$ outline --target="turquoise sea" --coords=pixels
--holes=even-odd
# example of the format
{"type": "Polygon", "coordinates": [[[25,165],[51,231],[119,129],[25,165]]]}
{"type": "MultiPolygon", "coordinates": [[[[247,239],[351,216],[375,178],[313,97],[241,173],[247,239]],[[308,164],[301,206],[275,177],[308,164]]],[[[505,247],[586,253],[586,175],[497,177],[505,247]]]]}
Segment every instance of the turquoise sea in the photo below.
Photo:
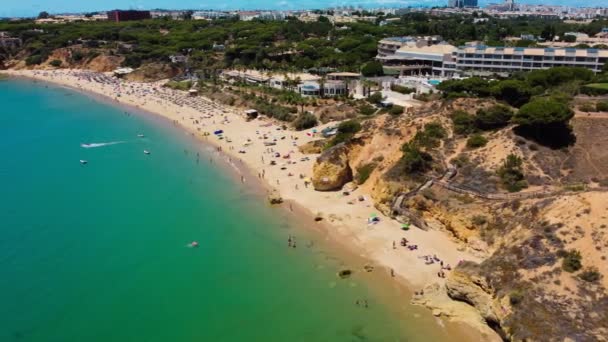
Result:
{"type": "Polygon", "coordinates": [[[161,119],[145,114],[125,115],[125,110],[70,90],[26,81],[0,81],[0,194],[0,341],[335,341],[431,341],[452,340],[426,311],[409,306],[407,296],[400,297],[394,286],[384,286],[356,273],[351,279],[339,280],[335,273],[349,260],[320,241],[286,212],[268,207],[255,191],[240,183],[216,161],[210,165],[207,149],[161,119]],[[121,142],[94,148],[82,148],[81,143],[121,142]],[[297,235],[298,249],[287,248],[288,235],[297,235]],[[368,300],[368,308],[356,305],[356,300],[368,300]],[[197,249],[187,247],[194,239],[201,244],[197,249]],[[81,158],[89,161],[87,165],[80,165],[81,158]]]}

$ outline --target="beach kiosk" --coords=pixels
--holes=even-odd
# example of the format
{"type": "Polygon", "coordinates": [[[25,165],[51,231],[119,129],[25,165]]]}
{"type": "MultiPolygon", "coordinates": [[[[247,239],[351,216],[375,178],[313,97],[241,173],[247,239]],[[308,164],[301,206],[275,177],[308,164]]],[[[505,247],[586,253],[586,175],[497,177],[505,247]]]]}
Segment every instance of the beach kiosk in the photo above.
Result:
{"type": "Polygon", "coordinates": [[[253,109],[249,109],[245,111],[245,116],[247,121],[249,121],[253,120],[257,118],[259,114],[257,110],[253,109]]]}

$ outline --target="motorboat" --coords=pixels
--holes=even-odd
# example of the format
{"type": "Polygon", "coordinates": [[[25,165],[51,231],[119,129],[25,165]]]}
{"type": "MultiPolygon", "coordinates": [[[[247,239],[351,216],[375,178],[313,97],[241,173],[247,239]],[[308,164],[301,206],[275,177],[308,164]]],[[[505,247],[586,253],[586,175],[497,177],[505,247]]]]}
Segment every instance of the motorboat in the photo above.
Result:
{"type": "Polygon", "coordinates": [[[146,137],[145,136],[144,134],[138,134],[137,137],[142,138],[146,137]]]}
{"type": "Polygon", "coordinates": [[[144,154],[148,155],[151,153],[147,150],[142,151],[144,152],[144,154]]]}
{"type": "Polygon", "coordinates": [[[80,163],[83,165],[87,164],[89,162],[86,160],[80,160],[80,163]]]}
{"type": "Polygon", "coordinates": [[[192,241],[194,242],[191,242],[190,246],[194,248],[198,247],[199,245],[200,244],[196,241],[192,241]]]}

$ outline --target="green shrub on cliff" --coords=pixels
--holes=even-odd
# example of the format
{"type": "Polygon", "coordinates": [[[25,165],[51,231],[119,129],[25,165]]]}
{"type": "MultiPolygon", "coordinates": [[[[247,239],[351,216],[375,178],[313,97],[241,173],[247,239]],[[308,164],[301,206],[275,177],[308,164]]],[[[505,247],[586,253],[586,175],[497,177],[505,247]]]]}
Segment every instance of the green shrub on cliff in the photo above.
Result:
{"type": "Polygon", "coordinates": [[[374,170],[376,168],[377,164],[372,162],[372,163],[365,164],[360,166],[355,170],[357,170],[356,181],[358,185],[364,184],[374,170]]]}
{"type": "Polygon", "coordinates": [[[517,192],[528,186],[523,172],[523,162],[521,158],[515,155],[511,154],[505,158],[502,166],[498,169],[498,174],[502,181],[503,186],[510,192],[517,192]]]}
{"type": "Polygon", "coordinates": [[[477,148],[482,147],[486,145],[488,141],[483,135],[479,134],[473,134],[467,141],[467,147],[470,148],[477,148]]]}
{"type": "Polygon", "coordinates": [[[438,147],[440,144],[440,140],[446,137],[447,133],[444,127],[440,123],[435,121],[425,124],[424,129],[416,133],[413,140],[413,144],[414,144],[418,147],[430,148],[429,149],[438,147]]]}
{"type": "Polygon", "coordinates": [[[297,130],[303,130],[308,129],[314,127],[318,124],[318,120],[317,119],[313,114],[306,112],[307,113],[300,114],[293,123],[294,128],[297,130]]]}
{"type": "Polygon", "coordinates": [[[602,275],[601,274],[596,267],[587,267],[578,277],[585,281],[593,283],[597,282],[601,279],[602,275]]]}
{"type": "Polygon", "coordinates": [[[403,155],[400,162],[402,163],[404,170],[408,173],[420,173],[424,172],[428,170],[432,167],[433,157],[428,153],[423,151],[417,146],[411,143],[407,143],[402,147],[403,155]]]}
{"type": "Polygon", "coordinates": [[[582,268],[582,258],[581,253],[577,250],[571,250],[569,251],[564,251],[559,254],[563,257],[562,262],[562,269],[567,272],[574,273],[582,268]]]}

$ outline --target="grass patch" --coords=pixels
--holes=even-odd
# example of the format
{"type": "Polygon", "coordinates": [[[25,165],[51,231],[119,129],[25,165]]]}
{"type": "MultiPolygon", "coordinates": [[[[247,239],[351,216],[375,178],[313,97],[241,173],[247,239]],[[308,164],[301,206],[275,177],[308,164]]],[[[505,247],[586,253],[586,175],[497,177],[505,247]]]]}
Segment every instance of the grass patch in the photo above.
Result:
{"type": "Polygon", "coordinates": [[[597,83],[593,84],[589,84],[585,86],[587,87],[593,88],[597,89],[608,90],[608,83],[597,83]]]}
{"type": "Polygon", "coordinates": [[[377,166],[377,164],[375,163],[369,163],[359,166],[357,169],[356,182],[360,185],[365,183],[371,174],[377,166]]]}
{"type": "Polygon", "coordinates": [[[479,134],[475,134],[468,138],[468,139],[466,144],[468,148],[475,149],[475,148],[479,148],[485,146],[488,142],[488,140],[483,136],[479,134]]]}

